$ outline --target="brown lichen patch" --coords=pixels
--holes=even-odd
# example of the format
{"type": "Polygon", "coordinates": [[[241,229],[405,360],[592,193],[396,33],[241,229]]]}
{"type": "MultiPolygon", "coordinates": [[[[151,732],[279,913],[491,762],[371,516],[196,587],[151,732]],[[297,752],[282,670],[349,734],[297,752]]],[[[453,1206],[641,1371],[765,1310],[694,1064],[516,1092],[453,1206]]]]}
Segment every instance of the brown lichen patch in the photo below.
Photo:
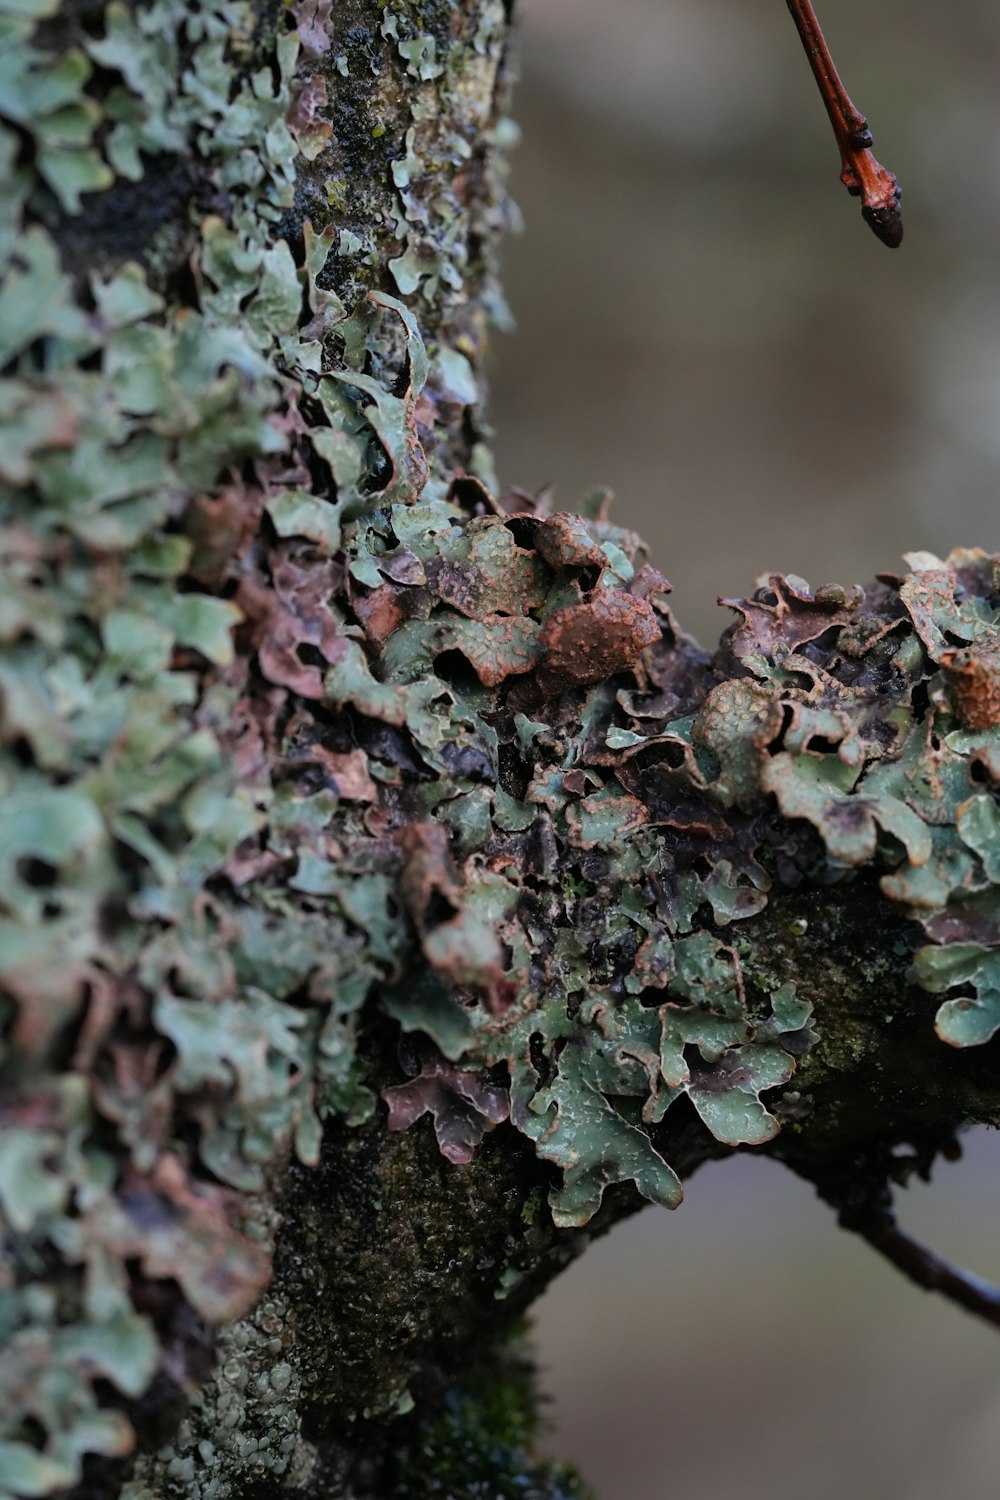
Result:
{"type": "Polygon", "coordinates": [[[324,666],[339,659],[341,626],[329,607],[341,573],[336,563],[315,557],[291,541],[276,545],[270,556],[272,594],[267,598],[268,610],[259,616],[254,635],[261,670],[266,680],[311,699],[324,697],[324,666]]]}
{"type": "Polygon", "coordinates": [[[297,33],[306,57],[322,57],[331,45],[331,13],[333,0],[299,0],[291,7],[297,23],[297,33]]]}
{"type": "Polygon", "coordinates": [[[407,1082],[383,1088],[381,1096],[390,1109],[387,1126],[390,1131],[406,1130],[426,1112],[433,1117],[436,1140],[442,1155],[455,1164],[468,1164],[487,1129],[506,1120],[510,1111],[508,1092],[479,1073],[457,1069],[440,1057],[430,1056],[422,1061],[419,1073],[407,1082]]]}
{"type": "Polygon", "coordinates": [[[828,585],[812,592],[801,579],[772,575],[751,600],[720,599],[720,603],[733,609],[743,618],[727,632],[726,640],[735,657],[740,661],[755,652],[769,659],[776,645],[790,651],[823,635],[831,629],[853,623],[864,596],[863,590],[828,585]]]}
{"type": "Polygon", "coordinates": [[[967,648],[942,651],[938,652],[938,659],[944,669],[950,695],[960,721],[967,730],[984,730],[1000,725],[1000,650],[978,650],[975,645],[967,648]]]}
{"type": "Polygon", "coordinates": [[[496,932],[466,901],[455,870],[447,828],[435,823],[411,823],[400,829],[395,837],[404,858],[399,880],[400,893],[418,933],[425,958],[433,970],[456,987],[471,987],[483,995],[491,1010],[502,1009],[510,1000],[510,986],[503,973],[503,951],[496,932]]]}
{"type": "Polygon", "coordinates": [[[171,1277],[178,1281],[187,1300],[207,1322],[219,1324],[233,1321],[250,1310],[270,1281],[271,1261],[267,1250],[236,1231],[240,1210],[239,1196],[228,1189],[192,1179],[176,1153],[161,1153],[148,1177],[132,1173],[121,1185],[119,1195],[123,1216],[108,1238],[122,1259],[138,1258],[146,1274],[156,1281],[171,1277]]]}
{"type": "Polygon", "coordinates": [[[496,687],[511,676],[529,672],[541,656],[541,628],[532,618],[510,615],[492,615],[481,619],[443,621],[436,627],[430,647],[435,654],[453,650],[460,652],[468,661],[484,686],[496,687]]]}
{"type": "Polygon", "coordinates": [[[234,483],[222,486],[212,494],[195,496],[186,508],[182,528],[193,545],[189,569],[191,576],[205,586],[217,586],[233,572],[253,541],[260,523],[264,497],[256,486],[234,483]]]}
{"type": "Polygon", "coordinates": [[[634,666],[642,651],[660,638],[661,628],[651,605],[618,588],[599,588],[580,603],[559,609],[546,620],[540,635],[540,644],[545,653],[538,678],[546,692],[559,692],[598,681],[634,666]]]}
{"type": "Polygon", "coordinates": [[[404,592],[391,584],[387,583],[371,589],[352,588],[351,602],[353,611],[363,625],[366,637],[376,645],[381,645],[404,620],[407,612],[404,592]]]}
{"type": "Polygon", "coordinates": [[[558,511],[543,519],[534,534],[534,544],[539,554],[554,568],[578,568],[595,567],[603,571],[607,561],[606,556],[594,540],[583,518],[570,512],[558,511]]]}
{"type": "Polygon", "coordinates": [[[550,575],[543,561],[532,551],[520,546],[503,520],[493,517],[483,517],[469,522],[462,536],[448,550],[448,558],[440,558],[427,570],[430,587],[441,601],[473,620],[484,620],[493,615],[522,615],[540,608],[545,602],[550,575]]]}
{"type": "Polygon", "coordinates": [[[326,79],[321,73],[301,80],[292,100],[286,119],[289,128],[298,143],[299,149],[307,160],[313,160],[326,145],[332,135],[332,126],[324,114],[329,102],[326,79]]]}

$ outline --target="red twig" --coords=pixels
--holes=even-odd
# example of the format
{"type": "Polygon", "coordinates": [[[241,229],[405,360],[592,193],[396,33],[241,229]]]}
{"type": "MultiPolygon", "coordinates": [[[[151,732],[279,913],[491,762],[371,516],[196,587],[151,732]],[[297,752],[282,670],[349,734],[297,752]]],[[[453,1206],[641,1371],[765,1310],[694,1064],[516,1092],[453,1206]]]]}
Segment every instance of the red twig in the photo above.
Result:
{"type": "Polygon", "coordinates": [[[841,180],[853,196],[861,196],[863,217],[881,241],[893,249],[901,243],[903,232],[900,205],[901,191],[893,174],[878,162],[871,151],[872,137],[866,118],[856,109],[847,94],[837,72],[810,0],[786,0],[797,28],[830,119],[841,155],[841,180]]]}

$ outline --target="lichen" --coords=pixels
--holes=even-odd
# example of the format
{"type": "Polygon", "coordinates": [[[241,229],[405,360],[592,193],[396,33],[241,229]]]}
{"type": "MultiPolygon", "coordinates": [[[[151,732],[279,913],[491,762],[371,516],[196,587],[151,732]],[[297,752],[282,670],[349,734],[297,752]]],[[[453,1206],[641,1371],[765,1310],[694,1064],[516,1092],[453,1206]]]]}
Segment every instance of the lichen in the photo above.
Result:
{"type": "Polygon", "coordinates": [[[290,1483],[309,1477],[309,1445],[301,1440],[300,1381],[297,1365],[290,1357],[295,1337],[295,1313],[280,1300],[266,1294],[249,1315],[221,1329],[214,1345],[214,1371],[192,1396],[186,1412],[164,1448],[145,1456],[121,1493],[122,1500],[140,1500],[145,1495],[197,1495],[206,1500],[229,1500],[234,1472],[251,1484],[275,1485],[287,1475],[290,1483]]]}
{"type": "MultiPolygon", "coordinates": [[[[0,834],[0,1212],[3,1224],[0,1474],[12,1496],[47,1495],[77,1483],[89,1455],[125,1460],[134,1442],[126,1411],[160,1378],[199,1394],[167,1452],[143,1457],[134,1491],[219,1498],[308,1469],[297,1392],[322,1385],[295,1307],[265,1300],[286,1172],[316,1168],[325,1130],[385,1129],[358,1037],[383,1050],[388,1129],[433,1127],[457,1172],[506,1118],[555,1173],[548,1204],[557,1226],[583,1227],[621,1185],[673,1207],[682,1187],[664,1141],[682,1118],[723,1147],[767,1144],[802,1114],[794,1070],[824,1033],[823,1005],[740,932],[784,890],[878,879],[883,900],[918,934],[910,978],[930,996],[925,1024],[954,1048],[985,1043],[1000,1026],[996,690],[1000,611],[994,562],[978,551],[910,558],[910,572],[852,592],[775,578],[747,602],[712,660],[679,631],[641,541],[602,515],[551,514],[521,495],[502,503],[456,459],[481,453],[472,405],[486,319],[498,315],[487,266],[469,270],[470,223],[504,210],[482,144],[494,132],[504,6],[461,15],[431,3],[386,6],[343,33],[323,0],[261,22],[236,0],[160,0],[50,32],[51,0],[0,0],[5,52],[0,81],[0,477],[0,777],[6,809],[0,834]],[[73,214],[174,155],[198,165],[190,262],[127,259],[79,274],[66,250],[73,214]],[[374,221],[366,194],[393,205],[394,256],[366,240],[374,221]],[[338,79],[371,78],[353,124],[339,125],[338,79]]],[[[365,1409],[381,1420],[412,1401],[403,1353],[365,1409]]],[[[500,1305],[528,1268],[500,1253],[479,1273],[491,1305],[500,1305]]]]}

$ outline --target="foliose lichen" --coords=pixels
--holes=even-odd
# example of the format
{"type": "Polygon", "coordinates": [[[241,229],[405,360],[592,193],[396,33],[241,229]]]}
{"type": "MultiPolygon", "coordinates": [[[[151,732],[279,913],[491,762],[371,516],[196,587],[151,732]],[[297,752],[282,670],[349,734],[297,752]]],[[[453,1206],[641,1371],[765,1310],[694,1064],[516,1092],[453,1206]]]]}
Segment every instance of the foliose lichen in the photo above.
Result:
{"type": "Polygon", "coordinates": [[[54,0],[0,0],[0,479],[0,777],[6,806],[0,830],[0,1211],[5,1239],[0,1301],[0,1472],[5,1495],[44,1496],[76,1484],[88,1455],[124,1456],[134,1440],[124,1408],[164,1375],[184,1390],[204,1382],[212,1329],[224,1328],[212,1395],[226,1434],[210,1436],[195,1403],[169,1456],[150,1459],[126,1492],[225,1497],[241,1474],[276,1484],[302,1464],[293,1317],[264,1301],[285,1163],[315,1164],[327,1120],[361,1121],[377,1107],[356,1048],[362,1019],[414,1039],[387,1097],[390,1129],[431,1113],[443,1153],[458,1164],[506,1117],[561,1174],[549,1202],[558,1225],[583,1226],[618,1182],[671,1207],[682,1191],[656,1131],[671,1110],[690,1109],[723,1146],[764,1144],[780,1129],[773,1102],[823,1025],[808,996],[743,951],[734,924],[761,911],[775,888],[878,868],[883,893],[922,931],[911,971],[950,1046],[982,1044],[1000,1027],[997,693],[1000,623],[997,565],[980,552],[911,557],[909,573],[852,592],[775,578],[747,602],[712,660],[679,632],[641,542],[592,507],[581,517],[495,497],[477,474],[455,471],[458,446],[477,463],[478,431],[449,439],[473,403],[485,294],[464,323],[466,169],[483,137],[481,70],[497,71],[502,4],[454,51],[445,6],[380,6],[369,20],[409,80],[405,110],[387,72],[371,72],[392,171],[395,292],[340,273],[364,249],[350,194],[387,188],[327,181],[325,216],[305,217],[327,152],[361,150],[336,138],[335,84],[367,57],[365,37],[339,32],[326,4],[302,3],[264,39],[236,0],[109,5],[91,30],[52,31],[54,0]],[[183,277],[129,260],[92,273],[81,290],[55,229],[89,195],[134,179],[167,153],[198,163],[197,244],[183,277]],[[456,295],[447,318],[425,339],[421,303],[445,285],[456,295]],[[254,1411],[281,1408],[267,1453],[255,1434],[254,1411]],[[445,183],[424,223],[419,172],[445,183]],[[435,84],[469,105],[442,122],[435,84]]]}

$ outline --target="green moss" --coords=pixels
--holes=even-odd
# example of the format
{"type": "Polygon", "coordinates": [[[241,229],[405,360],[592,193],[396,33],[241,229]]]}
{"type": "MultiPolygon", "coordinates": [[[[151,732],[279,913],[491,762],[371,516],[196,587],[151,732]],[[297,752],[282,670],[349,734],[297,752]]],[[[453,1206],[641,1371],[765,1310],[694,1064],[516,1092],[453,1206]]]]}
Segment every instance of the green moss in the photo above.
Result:
{"type": "Polygon", "coordinates": [[[489,1362],[471,1371],[461,1384],[448,1391],[437,1413],[402,1440],[396,1438],[373,1491],[382,1500],[428,1500],[435,1495],[455,1500],[587,1500],[588,1492],[571,1470],[531,1459],[538,1436],[538,1398],[534,1370],[516,1346],[497,1351],[489,1362]]]}

